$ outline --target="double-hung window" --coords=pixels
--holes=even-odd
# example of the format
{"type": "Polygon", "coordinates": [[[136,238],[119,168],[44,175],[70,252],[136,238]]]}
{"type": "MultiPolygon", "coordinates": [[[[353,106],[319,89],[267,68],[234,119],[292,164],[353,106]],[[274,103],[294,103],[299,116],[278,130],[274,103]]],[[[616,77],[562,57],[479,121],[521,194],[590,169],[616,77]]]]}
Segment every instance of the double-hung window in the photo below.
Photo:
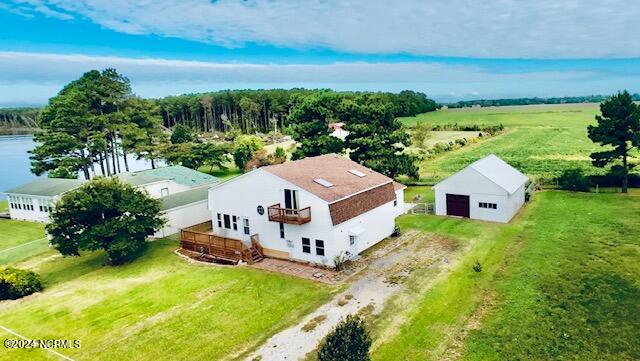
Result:
{"type": "Polygon", "coordinates": [[[243,218],[243,231],[245,235],[249,235],[250,234],[249,219],[247,218],[243,218]]]}
{"type": "Polygon", "coordinates": [[[232,216],[233,229],[235,231],[239,230],[238,229],[237,216],[233,215],[235,216],[232,216]]]}
{"type": "Polygon", "coordinates": [[[222,219],[222,215],[221,213],[217,213],[217,223],[219,228],[222,228],[223,226],[222,219]]]}
{"type": "Polygon", "coordinates": [[[316,255],[323,256],[325,255],[324,242],[323,240],[316,240],[316,255]]]}
{"type": "Polygon", "coordinates": [[[303,253],[311,254],[311,246],[310,239],[308,238],[303,237],[302,240],[302,249],[303,253]]]}

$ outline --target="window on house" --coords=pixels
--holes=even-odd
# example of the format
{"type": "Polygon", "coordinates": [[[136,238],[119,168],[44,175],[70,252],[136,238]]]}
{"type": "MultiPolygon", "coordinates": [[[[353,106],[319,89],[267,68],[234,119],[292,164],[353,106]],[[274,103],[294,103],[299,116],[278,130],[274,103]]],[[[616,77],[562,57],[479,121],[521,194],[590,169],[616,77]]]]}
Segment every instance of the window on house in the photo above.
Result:
{"type": "Polygon", "coordinates": [[[303,253],[311,254],[311,248],[310,239],[308,238],[304,238],[303,236],[302,241],[302,249],[303,253]]]}
{"type": "Polygon", "coordinates": [[[394,207],[396,207],[398,203],[397,199],[398,198],[394,199],[394,204],[393,202],[394,207]]]}
{"type": "Polygon", "coordinates": [[[222,215],[219,213],[217,213],[217,223],[219,228],[222,228],[223,226],[222,219],[222,215]]]}
{"type": "Polygon", "coordinates": [[[245,235],[249,235],[250,233],[249,220],[246,218],[244,218],[243,221],[243,230],[245,235]]]}
{"type": "Polygon", "coordinates": [[[316,255],[323,256],[325,255],[324,242],[323,240],[316,240],[316,255]]]}
{"type": "Polygon", "coordinates": [[[169,189],[165,187],[161,189],[161,197],[165,197],[169,195],[169,189]]]}
{"type": "Polygon", "coordinates": [[[230,216],[228,214],[224,214],[223,216],[224,222],[224,228],[231,229],[231,223],[230,216]]]}
{"type": "Polygon", "coordinates": [[[297,190],[286,189],[284,190],[285,202],[285,208],[292,209],[298,209],[298,194],[297,190]]]}
{"type": "Polygon", "coordinates": [[[350,235],[349,238],[350,245],[354,245],[356,240],[356,236],[354,235],[350,235]]]}
{"type": "Polygon", "coordinates": [[[232,215],[233,230],[237,231],[238,229],[237,218],[238,217],[234,215],[233,217],[232,215]]]}
{"type": "Polygon", "coordinates": [[[280,238],[284,239],[285,237],[284,223],[279,223],[280,238]]]}

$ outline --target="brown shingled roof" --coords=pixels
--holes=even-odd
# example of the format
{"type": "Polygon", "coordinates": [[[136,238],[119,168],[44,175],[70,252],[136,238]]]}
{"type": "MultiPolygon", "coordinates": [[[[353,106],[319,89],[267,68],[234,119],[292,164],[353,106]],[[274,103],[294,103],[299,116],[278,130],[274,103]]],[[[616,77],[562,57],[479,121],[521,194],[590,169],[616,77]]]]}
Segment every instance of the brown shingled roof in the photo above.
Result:
{"type": "Polygon", "coordinates": [[[329,205],[330,215],[334,226],[385,204],[393,201],[396,197],[393,184],[391,183],[387,183],[385,184],[371,189],[333,203],[329,205]]]}
{"type": "Polygon", "coordinates": [[[328,154],[320,156],[311,157],[291,162],[263,167],[262,169],[283,179],[309,192],[330,203],[379,186],[392,182],[392,179],[363,166],[345,157],[334,154],[328,154]],[[316,179],[324,179],[334,185],[330,187],[326,187],[314,181],[316,179]],[[363,178],[348,171],[356,170],[365,174],[363,178]]]}

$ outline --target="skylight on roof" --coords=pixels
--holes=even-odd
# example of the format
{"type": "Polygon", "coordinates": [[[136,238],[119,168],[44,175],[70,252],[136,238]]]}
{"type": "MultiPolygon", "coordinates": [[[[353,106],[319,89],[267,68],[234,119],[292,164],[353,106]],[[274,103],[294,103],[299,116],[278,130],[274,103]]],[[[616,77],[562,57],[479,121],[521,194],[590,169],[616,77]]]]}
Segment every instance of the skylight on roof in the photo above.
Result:
{"type": "Polygon", "coordinates": [[[350,173],[359,177],[362,178],[366,176],[366,174],[362,172],[355,169],[352,169],[348,171],[350,172],[350,173]]]}
{"type": "Polygon", "coordinates": [[[332,183],[326,180],[321,178],[316,178],[318,179],[314,179],[314,183],[315,182],[325,187],[329,188],[335,185],[332,183]]]}

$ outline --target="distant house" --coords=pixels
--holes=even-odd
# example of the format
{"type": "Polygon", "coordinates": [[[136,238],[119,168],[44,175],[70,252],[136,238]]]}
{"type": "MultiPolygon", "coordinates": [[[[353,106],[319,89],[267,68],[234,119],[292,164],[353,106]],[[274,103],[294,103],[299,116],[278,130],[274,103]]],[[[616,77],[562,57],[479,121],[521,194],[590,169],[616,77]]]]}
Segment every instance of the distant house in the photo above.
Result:
{"type": "Polygon", "coordinates": [[[433,187],[435,191],[435,214],[455,216],[506,223],[514,216],[525,202],[525,185],[528,180],[526,176],[495,155],[492,154],[473,163],[437,184],[433,187]]]}
{"type": "Polygon", "coordinates": [[[333,123],[329,124],[329,127],[332,131],[331,135],[344,141],[350,132],[343,129],[343,128],[345,124],[342,122],[335,122],[337,123],[333,123]]]}
{"type": "Polygon", "coordinates": [[[329,154],[260,168],[213,187],[209,191],[209,209],[211,213],[211,241],[241,241],[247,247],[251,247],[252,240],[258,240],[265,256],[310,262],[332,266],[337,255],[349,253],[356,255],[392,234],[395,224],[395,218],[404,211],[403,193],[405,187],[392,179],[336,154],[329,154]]]}
{"type": "MultiPolygon", "coordinates": [[[[165,167],[134,172],[121,173],[116,175],[120,180],[137,188],[145,190],[151,197],[162,199],[162,207],[164,215],[169,221],[166,227],[155,235],[160,236],[166,236],[176,232],[181,228],[198,220],[207,218],[209,214],[206,208],[207,188],[219,182],[216,177],[181,166],[165,167]]],[[[74,179],[41,178],[21,186],[4,191],[8,196],[10,217],[14,219],[43,222],[49,222],[49,214],[55,205],[56,201],[65,193],[79,187],[87,181],[74,179]]]]}

